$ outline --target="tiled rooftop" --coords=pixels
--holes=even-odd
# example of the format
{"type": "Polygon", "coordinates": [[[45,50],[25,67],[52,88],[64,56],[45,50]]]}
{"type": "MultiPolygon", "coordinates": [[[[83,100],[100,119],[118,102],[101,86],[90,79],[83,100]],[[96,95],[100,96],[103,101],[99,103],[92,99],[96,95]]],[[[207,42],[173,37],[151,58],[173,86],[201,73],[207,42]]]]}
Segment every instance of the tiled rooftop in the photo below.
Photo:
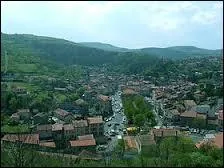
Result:
{"type": "Polygon", "coordinates": [[[89,146],[95,146],[96,144],[96,143],[95,139],[88,139],[84,140],[80,140],[70,141],[71,146],[74,147],[89,146]]]}
{"type": "Polygon", "coordinates": [[[24,143],[31,144],[39,144],[39,134],[17,134],[19,135],[15,134],[7,134],[1,139],[4,141],[9,141],[13,142],[20,141],[24,143]]]}
{"type": "Polygon", "coordinates": [[[95,117],[88,117],[87,119],[89,124],[98,124],[103,123],[103,121],[102,116],[99,116],[95,117]]]}

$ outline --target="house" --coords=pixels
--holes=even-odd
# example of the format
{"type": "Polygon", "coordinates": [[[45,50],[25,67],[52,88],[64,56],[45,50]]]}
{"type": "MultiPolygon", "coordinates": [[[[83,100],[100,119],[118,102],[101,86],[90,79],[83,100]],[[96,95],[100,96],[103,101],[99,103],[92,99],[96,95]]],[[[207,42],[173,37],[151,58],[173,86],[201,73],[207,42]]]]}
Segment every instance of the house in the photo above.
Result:
{"type": "Polygon", "coordinates": [[[98,98],[99,102],[96,103],[99,105],[99,110],[102,116],[105,117],[110,116],[108,115],[112,114],[111,98],[111,97],[100,94],[99,96],[98,94],[98,98]]]}
{"type": "Polygon", "coordinates": [[[55,151],[56,147],[56,145],[54,141],[40,141],[39,146],[41,151],[51,152],[55,151]]]}
{"type": "Polygon", "coordinates": [[[10,118],[14,121],[17,122],[19,122],[20,118],[20,116],[18,112],[17,113],[13,113],[10,118]]]}
{"type": "Polygon", "coordinates": [[[52,125],[50,124],[46,124],[44,125],[37,125],[36,132],[37,133],[39,134],[39,138],[42,139],[47,139],[52,138],[52,125]]]}
{"type": "Polygon", "coordinates": [[[157,142],[161,140],[162,138],[167,137],[177,137],[181,135],[179,134],[181,134],[179,130],[171,128],[161,128],[157,129],[153,128],[150,133],[150,134],[154,136],[154,140],[157,142]]]}
{"type": "Polygon", "coordinates": [[[22,143],[29,146],[33,147],[37,147],[39,144],[39,134],[7,134],[1,139],[4,146],[4,144],[18,143],[22,143]]]}
{"type": "Polygon", "coordinates": [[[196,102],[195,104],[194,100],[184,100],[184,105],[186,110],[189,111],[194,107],[196,106],[196,102]]]}
{"type": "Polygon", "coordinates": [[[123,94],[126,95],[130,95],[138,93],[136,92],[132,89],[127,88],[123,90],[123,94]]]}
{"type": "Polygon", "coordinates": [[[177,109],[171,109],[173,110],[168,110],[167,114],[167,118],[172,122],[176,122],[179,121],[180,117],[180,114],[177,109]]]}
{"type": "Polygon", "coordinates": [[[132,158],[136,157],[136,156],[140,151],[140,143],[139,145],[134,136],[124,136],[123,138],[125,146],[124,157],[125,158],[132,158]]]}
{"type": "Polygon", "coordinates": [[[183,125],[190,125],[190,123],[191,123],[193,119],[197,117],[197,113],[193,111],[186,111],[180,114],[180,124],[183,125]]]}
{"type": "Polygon", "coordinates": [[[60,141],[63,137],[63,130],[64,132],[63,128],[63,124],[56,123],[52,125],[52,135],[54,139],[59,139],[60,141]]]}
{"type": "Polygon", "coordinates": [[[95,136],[103,136],[104,134],[104,122],[102,118],[102,116],[99,116],[95,117],[88,117],[87,119],[89,126],[89,133],[93,134],[95,136]]]}
{"type": "Polygon", "coordinates": [[[62,109],[59,108],[54,111],[56,117],[63,121],[69,122],[72,121],[73,118],[72,113],[66,111],[62,109]]]}
{"type": "Polygon", "coordinates": [[[75,140],[69,141],[69,147],[74,154],[76,154],[83,150],[94,151],[95,151],[96,143],[95,139],[83,139],[81,140],[75,140]]]}
{"type": "Polygon", "coordinates": [[[214,117],[215,115],[216,114],[212,112],[209,105],[198,105],[196,106],[191,110],[194,111],[199,114],[203,114],[208,116],[206,117],[214,117]]]}
{"type": "Polygon", "coordinates": [[[48,117],[49,117],[48,113],[41,112],[43,113],[39,113],[33,116],[34,125],[35,124],[47,124],[48,122],[48,117]]]}
{"type": "Polygon", "coordinates": [[[94,138],[93,134],[86,134],[88,135],[78,136],[79,141],[80,140],[83,140],[94,139],[94,138]]]}
{"type": "Polygon", "coordinates": [[[27,92],[26,88],[22,87],[15,87],[17,88],[13,89],[13,92],[20,95],[24,95],[28,93],[27,92]]]}
{"type": "Polygon", "coordinates": [[[223,148],[223,132],[221,133],[219,133],[214,136],[210,137],[211,138],[206,138],[201,141],[200,142],[195,144],[196,147],[199,148],[203,145],[206,144],[208,144],[213,145],[219,148],[223,148]]]}
{"type": "Polygon", "coordinates": [[[76,138],[74,137],[76,137],[76,134],[74,126],[71,124],[65,124],[64,127],[64,135],[66,139],[76,138]]]}
{"type": "Polygon", "coordinates": [[[29,109],[18,109],[18,114],[20,115],[20,119],[23,120],[29,121],[29,119],[30,119],[32,115],[29,109]]]}
{"type": "Polygon", "coordinates": [[[146,135],[141,135],[137,136],[136,141],[137,139],[138,144],[140,145],[140,149],[141,153],[144,153],[142,154],[146,153],[151,150],[150,148],[151,146],[156,144],[155,140],[154,139],[154,135],[152,134],[144,134],[146,135]]]}
{"type": "Polygon", "coordinates": [[[74,125],[75,135],[76,137],[82,135],[89,134],[89,129],[88,125],[87,120],[74,120],[76,121],[72,121],[73,127],[74,125]]]}

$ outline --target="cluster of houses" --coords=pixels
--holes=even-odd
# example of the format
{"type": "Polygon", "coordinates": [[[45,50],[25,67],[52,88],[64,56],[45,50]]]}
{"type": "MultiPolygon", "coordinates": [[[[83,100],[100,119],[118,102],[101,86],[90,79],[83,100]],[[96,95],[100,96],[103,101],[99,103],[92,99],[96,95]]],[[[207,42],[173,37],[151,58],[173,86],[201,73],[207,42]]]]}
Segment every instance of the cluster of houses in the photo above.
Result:
{"type": "MultiPolygon", "coordinates": [[[[151,146],[154,145],[158,144],[163,138],[168,137],[176,137],[176,138],[184,136],[188,136],[188,134],[186,134],[178,129],[172,128],[154,128],[147,134],[141,135],[141,134],[134,136],[124,136],[123,139],[125,143],[125,147],[124,156],[125,157],[129,158],[134,157],[141,152],[142,153],[149,154],[152,149],[151,146]]],[[[195,146],[195,147],[200,148],[202,144],[209,143],[219,148],[223,148],[223,131],[222,133],[212,134],[206,134],[206,135],[202,141],[196,143],[195,146]]]]}
{"type": "Polygon", "coordinates": [[[57,123],[53,124],[37,125],[35,129],[33,130],[31,134],[6,134],[2,139],[3,142],[14,142],[19,141],[23,143],[32,145],[37,146],[41,148],[54,149],[67,148],[73,153],[81,152],[83,150],[89,150],[94,151],[97,144],[102,142],[102,138],[104,138],[104,123],[101,115],[96,117],[88,117],[84,120],[75,120],[70,124],[61,124],[57,123]],[[101,137],[101,142],[100,140],[101,137]]]}

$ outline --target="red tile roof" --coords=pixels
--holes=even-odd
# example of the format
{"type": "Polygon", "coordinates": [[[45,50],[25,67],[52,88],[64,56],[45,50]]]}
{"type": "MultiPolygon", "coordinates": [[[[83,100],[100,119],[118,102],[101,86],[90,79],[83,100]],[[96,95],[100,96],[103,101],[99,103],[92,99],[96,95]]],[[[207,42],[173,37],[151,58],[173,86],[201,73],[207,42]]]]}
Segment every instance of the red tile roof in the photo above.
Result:
{"type": "Polygon", "coordinates": [[[109,101],[110,99],[110,97],[108,96],[102,95],[97,96],[100,97],[98,98],[104,101],[109,101]]]}
{"type": "Polygon", "coordinates": [[[55,110],[55,113],[63,117],[68,116],[66,115],[72,114],[62,109],[59,108],[55,110]]]}
{"type": "Polygon", "coordinates": [[[223,148],[223,132],[218,134],[217,134],[214,136],[216,137],[208,140],[203,140],[196,144],[196,147],[199,148],[204,144],[209,144],[214,145],[219,148],[223,148]]]}
{"type": "Polygon", "coordinates": [[[72,147],[77,147],[80,146],[78,147],[85,146],[95,146],[96,144],[96,143],[95,139],[87,139],[85,140],[78,140],[70,141],[71,148],[72,147]]]}
{"type": "Polygon", "coordinates": [[[99,116],[95,117],[88,117],[87,119],[89,124],[98,124],[103,123],[103,121],[102,116],[99,116]]]}
{"type": "Polygon", "coordinates": [[[9,141],[13,142],[20,141],[24,143],[31,144],[39,144],[39,134],[7,134],[1,139],[4,141],[9,141]]]}
{"type": "Polygon", "coordinates": [[[222,148],[223,148],[223,132],[218,134],[217,134],[214,139],[214,143],[217,147],[222,148]]]}

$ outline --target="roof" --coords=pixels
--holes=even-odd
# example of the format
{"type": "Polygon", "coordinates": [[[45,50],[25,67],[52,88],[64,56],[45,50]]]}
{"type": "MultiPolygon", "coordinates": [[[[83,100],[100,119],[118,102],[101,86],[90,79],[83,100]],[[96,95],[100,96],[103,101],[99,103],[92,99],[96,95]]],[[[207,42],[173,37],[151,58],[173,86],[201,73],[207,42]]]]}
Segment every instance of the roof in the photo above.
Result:
{"type": "Polygon", "coordinates": [[[51,141],[52,142],[40,142],[39,145],[42,146],[55,148],[56,147],[55,142],[51,141]]]}
{"type": "Polygon", "coordinates": [[[125,145],[125,149],[130,149],[131,148],[138,149],[136,140],[135,140],[134,136],[126,136],[122,139],[124,139],[125,145]]]}
{"type": "Polygon", "coordinates": [[[221,133],[219,133],[214,136],[213,137],[209,139],[205,139],[196,144],[196,147],[199,148],[204,144],[212,144],[218,147],[219,148],[223,148],[223,132],[221,133]]]}
{"type": "Polygon", "coordinates": [[[192,111],[186,111],[180,114],[181,117],[185,117],[196,118],[197,114],[196,112],[192,111]]]}
{"type": "Polygon", "coordinates": [[[111,99],[109,98],[111,97],[107,96],[101,94],[97,97],[100,97],[98,98],[104,101],[109,101],[111,99]]]}
{"type": "Polygon", "coordinates": [[[153,134],[158,137],[162,137],[163,135],[163,137],[170,136],[176,136],[176,132],[178,136],[180,133],[180,131],[176,129],[168,128],[161,128],[159,129],[152,129],[152,134],[153,134]]]}
{"type": "Polygon", "coordinates": [[[78,136],[78,140],[87,140],[94,139],[93,134],[87,134],[89,135],[78,136]]]}
{"type": "Polygon", "coordinates": [[[24,143],[31,144],[39,144],[39,134],[7,134],[1,139],[4,141],[9,141],[13,142],[20,141],[24,143]]]}
{"type": "Polygon", "coordinates": [[[87,119],[89,124],[98,124],[103,123],[103,121],[102,116],[99,116],[95,117],[88,117],[87,119]]]}
{"type": "Polygon", "coordinates": [[[216,134],[215,138],[214,139],[214,144],[219,148],[223,148],[223,131],[222,133],[216,134]]]}
{"type": "Polygon", "coordinates": [[[52,125],[50,124],[46,124],[44,125],[37,125],[37,131],[41,131],[52,130],[52,125]]]}
{"type": "Polygon", "coordinates": [[[61,124],[55,123],[57,124],[53,124],[52,127],[52,131],[61,131],[63,128],[63,124],[61,124]]]}
{"type": "Polygon", "coordinates": [[[200,113],[204,113],[205,114],[210,111],[210,106],[208,105],[199,105],[195,107],[194,110],[195,112],[200,113]]]}
{"type": "Polygon", "coordinates": [[[88,125],[87,120],[74,120],[76,121],[71,121],[73,122],[73,126],[76,127],[87,127],[88,125]]]}
{"type": "Polygon", "coordinates": [[[124,94],[128,95],[129,94],[136,94],[136,92],[132,89],[131,89],[128,88],[124,90],[123,93],[124,94]]]}
{"type": "Polygon", "coordinates": [[[55,113],[63,117],[68,116],[66,115],[72,114],[62,109],[59,108],[55,110],[55,113]]]}
{"type": "Polygon", "coordinates": [[[174,109],[169,111],[174,115],[180,115],[180,114],[177,109],[174,109]]]}
{"type": "Polygon", "coordinates": [[[30,112],[30,110],[28,109],[18,109],[18,113],[30,112]]]}
{"type": "Polygon", "coordinates": [[[74,102],[78,105],[86,104],[85,103],[85,101],[83,99],[79,99],[74,102]]]}
{"type": "Polygon", "coordinates": [[[71,124],[66,124],[65,126],[64,124],[64,128],[65,132],[67,130],[74,130],[74,126],[71,124]]]}
{"type": "Polygon", "coordinates": [[[196,106],[196,102],[195,104],[194,100],[184,100],[184,105],[185,107],[189,106],[193,107],[191,106],[196,106]]]}
{"type": "Polygon", "coordinates": [[[71,146],[73,147],[77,147],[80,146],[78,147],[85,146],[95,146],[96,144],[96,143],[95,139],[85,139],[83,140],[79,140],[69,141],[71,146]]]}
{"type": "Polygon", "coordinates": [[[155,139],[154,141],[154,136],[152,135],[140,135],[139,138],[142,145],[147,145],[156,144],[155,139]]]}

